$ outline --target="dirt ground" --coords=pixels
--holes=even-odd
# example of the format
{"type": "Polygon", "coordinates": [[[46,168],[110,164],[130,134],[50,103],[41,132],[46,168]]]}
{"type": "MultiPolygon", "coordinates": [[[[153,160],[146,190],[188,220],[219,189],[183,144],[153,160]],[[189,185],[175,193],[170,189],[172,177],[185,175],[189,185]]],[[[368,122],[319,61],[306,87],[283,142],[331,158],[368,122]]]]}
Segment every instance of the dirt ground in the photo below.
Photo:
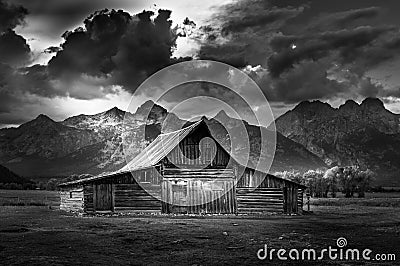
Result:
{"type": "MultiPolygon", "coordinates": [[[[266,244],[271,248],[298,249],[309,248],[320,249],[336,245],[336,238],[345,237],[348,243],[348,248],[371,249],[375,253],[394,253],[399,260],[400,234],[400,215],[399,208],[380,207],[365,207],[352,205],[342,207],[314,206],[313,214],[298,216],[195,216],[146,216],[92,217],[75,216],[49,207],[23,206],[0,206],[0,264],[5,265],[178,265],[236,265],[299,264],[298,261],[279,261],[275,255],[273,261],[257,259],[257,251],[266,244]]],[[[326,259],[318,262],[302,261],[300,264],[345,265],[364,265],[365,261],[361,262],[347,261],[331,261],[326,259]]],[[[395,262],[387,262],[383,265],[395,264],[395,262]]]]}

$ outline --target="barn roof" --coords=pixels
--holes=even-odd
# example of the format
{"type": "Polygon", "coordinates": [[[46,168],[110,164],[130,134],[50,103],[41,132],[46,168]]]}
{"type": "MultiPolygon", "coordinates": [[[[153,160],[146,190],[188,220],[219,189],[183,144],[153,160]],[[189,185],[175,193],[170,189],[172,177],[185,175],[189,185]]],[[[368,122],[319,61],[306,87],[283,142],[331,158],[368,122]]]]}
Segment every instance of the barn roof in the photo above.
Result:
{"type": "MultiPolygon", "coordinates": [[[[204,117],[198,121],[182,129],[168,133],[161,134],[143,150],[132,160],[126,165],[119,170],[111,173],[107,173],[96,176],[78,180],[76,180],[60,184],[59,186],[64,186],[88,182],[122,174],[149,168],[156,165],[164,158],[187,136],[200,125],[205,122],[204,117]]],[[[254,168],[254,167],[243,165],[238,159],[233,157],[222,145],[220,145],[238,164],[248,168],[254,168]]],[[[284,180],[290,183],[293,183],[299,186],[306,187],[296,182],[278,177],[274,176],[275,178],[284,180]]],[[[219,142],[215,139],[214,139],[217,143],[219,142]]],[[[267,173],[266,174],[271,175],[267,173]]]]}
{"type": "Polygon", "coordinates": [[[202,119],[182,129],[175,131],[158,135],[154,141],[152,142],[133,159],[126,165],[120,169],[114,172],[110,173],[101,174],[97,176],[71,181],[60,184],[59,186],[73,185],[74,184],[83,183],[121,174],[136,171],[142,169],[146,169],[156,165],[174,149],[180,142],[183,139],[202,123],[203,119],[202,119]]]}
{"type": "Polygon", "coordinates": [[[124,172],[127,171],[133,171],[153,166],[157,164],[165,157],[190,133],[196,128],[200,125],[203,120],[199,120],[191,125],[182,129],[172,132],[158,135],[156,139],[151,143],[131,161],[127,165],[123,167],[120,171],[124,172]]]}

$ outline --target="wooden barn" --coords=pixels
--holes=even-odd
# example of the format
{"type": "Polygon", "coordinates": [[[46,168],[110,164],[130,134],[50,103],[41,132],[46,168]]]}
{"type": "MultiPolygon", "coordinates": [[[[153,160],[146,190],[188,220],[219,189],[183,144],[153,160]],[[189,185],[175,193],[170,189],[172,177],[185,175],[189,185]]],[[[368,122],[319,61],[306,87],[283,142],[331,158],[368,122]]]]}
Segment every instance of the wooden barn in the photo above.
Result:
{"type": "Polygon", "coordinates": [[[303,208],[303,185],[268,174],[240,165],[213,137],[208,128],[206,121],[203,119],[183,129],[173,132],[160,135],[129,163],[117,172],[60,184],[61,210],[90,213],[97,212],[150,212],[173,213],[191,213],[195,214],[212,213],[237,214],[244,213],[262,212],[281,213],[301,213],[303,208]]]}

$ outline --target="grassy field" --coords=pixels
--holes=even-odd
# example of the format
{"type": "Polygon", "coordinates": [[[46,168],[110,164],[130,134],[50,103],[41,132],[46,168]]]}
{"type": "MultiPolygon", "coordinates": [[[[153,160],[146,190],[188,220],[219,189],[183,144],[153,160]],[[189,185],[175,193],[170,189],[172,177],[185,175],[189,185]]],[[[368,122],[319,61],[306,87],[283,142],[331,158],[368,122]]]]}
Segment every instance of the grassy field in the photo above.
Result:
{"type": "MultiPolygon", "coordinates": [[[[312,205],[313,214],[292,216],[283,215],[265,216],[169,216],[165,215],[105,216],[79,216],[42,206],[0,206],[0,265],[96,265],[100,264],[119,265],[222,265],[242,264],[247,265],[286,264],[298,265],[298,261],[280,261],[276,258],[272,261],[261,261],[257,259],[257,251],[266,244],[271,248],[299,249],[308,248],[320,249],[336,245],[336,238],[346,237],[349,248],[371,249],[374,253],[391,253],[400,258],[398,248],[400,244],[400,207],[383,207],[359,205],[353,202],[346,205],[312,205]]],[[[29,192],[25,199],[52,202],[54,194],[37,190],[39,200],[35,197],[35,192],[29,192]]],[[[364,265],[364,262],[325,260],[310,264],[319,265],[364,265]]],[[[377,264],[375,260],[369,264],[386,265],[397,265],[392,262],[377,264]]],[[[348,202],[348,199],[324,199],[332,202],[341,201],[348,202]]],[[[3,199],[9,192],[0,191],[3,199]]],[[[380,199],[393,200],[381,195],[380,199]]],[[[21,192],[21,199],[25,198],[21,192]]]]}
{"type": "Polygon", "coordinates": [[[55,207],[59,206],[59,193],[56,191],[34,190],[0,190],[0,206],[50,206],[55,207]]]}
{"type": "Polygon", "coordinates": [[[344,198],[340,192],[337,198],[312,198],[309,203],[314,206],[360,206],[383,207],[393,207],[400,208],[400,192],[386,193],[382,193],[378,192],[376,193],[366,193],[366,198],[344,198]]]}

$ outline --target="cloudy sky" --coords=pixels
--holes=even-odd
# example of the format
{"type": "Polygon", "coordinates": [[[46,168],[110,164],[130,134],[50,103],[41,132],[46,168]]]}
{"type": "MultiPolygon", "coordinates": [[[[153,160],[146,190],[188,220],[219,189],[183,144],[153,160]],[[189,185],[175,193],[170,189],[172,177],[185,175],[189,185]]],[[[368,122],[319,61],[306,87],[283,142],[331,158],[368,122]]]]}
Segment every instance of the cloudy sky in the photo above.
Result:
{"type": "MultiPolygon", "coordinates": [[[[348,99],[360,101],[366,97],[380,97],[391,112],[400,113],[400,18],[397,13],[400,7],[400,2],[396,0],[374,1],[362,0],[274,0],[268,1],[228,0],[220,1],[208,0],[150,1],[112,0],[0,0],[0,127],[18,125],[34,118],[42,112],[56,120],[62,120],[71,115],[97,113],[115,106],[125,110],[132,98],[134,105],[138,105],[148,98],[152,98],[151,91],[147,93],[137,93],[137,87],[148,77],[159,70],[177,63],[200,59],[209,59],[229,64],[247,73],[258,85],[268,100],[276,117],[301,101],[319,99],[338,106],[348,99]]],[[[181,101],[186,102],[174,109],[183,116],[189,117],[196,113],[216,113],[222,104],[209,98],[221,94],[214,86],[211,90],[202,85],[184,86],[172,97],[165,97],[160,103],[171,108],[181,101]],[[193,95],[200,95],[208,96],[203,102],[190,100],[193,95]]],[[[255,100],[252,108],[256,111],[263,108],[263,103],[255,100]]]]}

